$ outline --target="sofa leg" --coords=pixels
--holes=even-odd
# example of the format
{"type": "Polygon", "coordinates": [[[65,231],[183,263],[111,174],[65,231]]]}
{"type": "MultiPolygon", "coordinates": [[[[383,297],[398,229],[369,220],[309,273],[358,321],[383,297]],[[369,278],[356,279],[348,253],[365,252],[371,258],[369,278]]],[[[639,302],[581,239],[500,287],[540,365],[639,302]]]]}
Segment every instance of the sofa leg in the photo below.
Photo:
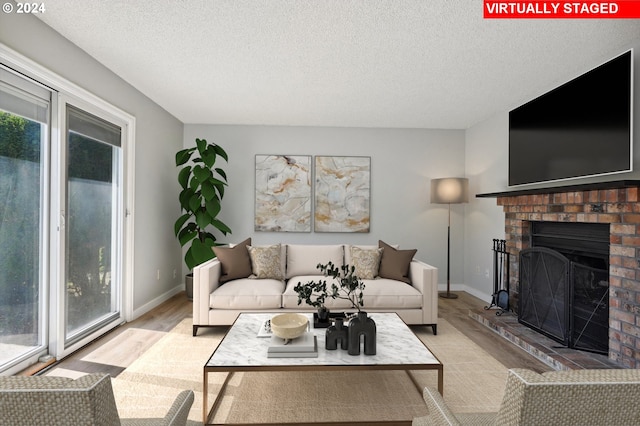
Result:
{"type": "Polygon", "coordinates": [[[197,335],[198,327],[197,325],[193,325],[193,337],[195,337],[197,335]]]}
{"type": "Polygon", "coordinates": [[[437,335],[437,324],[433,324],[431,325],[432,329],[434,335],[437,335]]]}

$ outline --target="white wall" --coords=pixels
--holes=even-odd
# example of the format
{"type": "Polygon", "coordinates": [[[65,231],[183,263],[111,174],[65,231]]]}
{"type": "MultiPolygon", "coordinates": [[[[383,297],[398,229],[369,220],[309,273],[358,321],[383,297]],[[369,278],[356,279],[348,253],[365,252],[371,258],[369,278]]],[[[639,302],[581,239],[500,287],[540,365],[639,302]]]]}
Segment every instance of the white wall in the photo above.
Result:
{"type": "Polygon", "coordinates": [[[136,117],[135,154],[135,239],[134,260],[135,264],[133,309],[138,314],[147,310],[177,290],[182,281],[180,248],[173,235],[173,223],[179,214],[173,155],[182,145],[183,124],[69,41],[33,16],[0,13],[0,42],[44,67],[136,117]],[[173,269],[178,270],[178,278],[173,278],[173,269]],[[159,281],[156,277],[157,269],[161,271],[159,281]]]}
{"type": "MultiPolygon", "coordinates": [[[[464,176],[464,131],[454,130],[382,129],[257,126],[199,125],[186,124],[184,134],[184,147],[194,147],[196,138],[203,138],[221,145],[229,155],[229,164],[222,167],[227,171],[229,186],[222,204],[221,219],[231,227],[233,234],[227,238],[220,236],[222,242],[237,242],[251,236],[255,245],[281,242],[308,244],[357,243],[364,244],[377,244],[378,240],[400,244],[401,248],[418,248],[417,258],[440,268],[439,283],[446,282],[446,243],[447,205],[433,205],[429,203],[430,179],[451,176],[464,176]],[[371,157],[371,233],[284,233],[254,232],[255,159],[256,154],[293,155],[335,155],[371,157]]],[[[464,278],[463,265],[464,205],[453,205],[452,210],[452,283],[462,283],[464,278]]]]}
{"type": "MultiPolygon", "coordinates": [[[[468,129],[465,138],[466,173],[470,180],[470,203],[466,206],[465,227],[465,253],[464,280],[467,291],[490,302],[493,289],[493,272],[491,247],[493,238],[504,238],[504,214],[501,207],[496,205],[496,198],[476,198],[475,194],[499,192],[509,190],[507,177],[508,169],[508,110],[468,129]],[[489,278],[484,274],[489,270],[489,278]]],[[[599,63],[594,63],[593,68],[634,47],[634,91],[635,107],[633,124],[634,132],[634,172],[606,176],[568,180],[557,183],[528,185],[521,188],[530,188],[590,183],[595,182],[628,179],[640,179],[640,107],[637,102],[640,98],[640,39],[633,45],[613,46],[608,54],[604,54],[599,63]]]]}

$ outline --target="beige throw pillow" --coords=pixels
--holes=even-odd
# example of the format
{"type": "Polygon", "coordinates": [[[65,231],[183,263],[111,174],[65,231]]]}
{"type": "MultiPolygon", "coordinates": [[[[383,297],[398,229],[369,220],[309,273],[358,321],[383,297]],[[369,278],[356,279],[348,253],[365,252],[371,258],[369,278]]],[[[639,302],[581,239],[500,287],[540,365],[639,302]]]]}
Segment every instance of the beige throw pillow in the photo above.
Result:
{"type": "Polygon", "coordinates": [[[281,280],[285,278],[281,267],[281,244],[261,247],[247,246],[251,261],[253,275],[249,278],[274,279],[281,280]]]}
{"type": "Polygon", "coordinates": [[[252,268],[251,261],[247,247],[251,245],[251,238],[249,238],[232,247],[213,247],[214,252],[221,264],[221,275],[219,281],[221,284],[235,279],[246,278],[252,274],[252,268]]]}
{"type": "Polygon", "coordinates": [[[361,279],[374,279],[378,274],[381,256],[383,252],[383,248],[367,249],[363,249],[355,246],[351,246],[351,266],[355,266],[355,274],[361,279]]]}
{"type": "Polygon", "coordinates": [[[411,283],[409,276],[409,266],[417,250],[416,249],[406,250],[398,250],[380,240],[378,246],[384,249],[381,258],[379,272],[379,277],[402,281],[407,283],[411,283]]]}

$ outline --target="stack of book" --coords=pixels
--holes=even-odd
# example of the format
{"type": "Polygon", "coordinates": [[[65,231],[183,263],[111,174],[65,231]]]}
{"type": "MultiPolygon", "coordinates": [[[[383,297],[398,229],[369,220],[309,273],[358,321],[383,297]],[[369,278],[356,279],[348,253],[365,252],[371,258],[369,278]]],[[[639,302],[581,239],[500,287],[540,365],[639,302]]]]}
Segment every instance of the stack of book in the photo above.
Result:
{"type": "Polygon", "coordinates": [[[317,337],[311,332],[305,332],[303,335],[295,339],[287,340],[280,338],[276,336],[272,336],[268,350],[268,358],[285,358],[316,357],[318,356],[317,343],[317,337]]]}

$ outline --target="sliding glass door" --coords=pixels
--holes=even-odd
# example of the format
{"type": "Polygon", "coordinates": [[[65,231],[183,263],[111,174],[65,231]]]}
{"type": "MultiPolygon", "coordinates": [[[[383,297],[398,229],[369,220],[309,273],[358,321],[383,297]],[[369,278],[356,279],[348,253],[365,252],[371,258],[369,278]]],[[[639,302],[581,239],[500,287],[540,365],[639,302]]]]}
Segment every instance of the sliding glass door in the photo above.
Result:
{"type": "Polygon", "coordinates": [[[47,343],[45,329],[47,321],[46,296],[47,246],[46,208],[47,194],[47,148],[49,139],[50,91],[31,83],[0,67],[0,322],[0,372],[24,360],[36,358],[45,351],[47,343]]]}
{"type": "Polygon", "coordinates": [[[124,150],[127,122],[106,110],[81,99],[63,94],[39,84],[0,64],[0,374],[13,374],[46,354],[62,358],[122,322],[125,238],[124,205],[125,159],[124,150]]]}
{"type": "Polygon", "coordinates": [[[80,109],[66,104],[67,138],[66,153],[65,264],[65,347],[82,338],[120,316],[120,286],[121,282],[120,253],[122,210],[121,165],[121,128],[118,126],[80,109]]]}

